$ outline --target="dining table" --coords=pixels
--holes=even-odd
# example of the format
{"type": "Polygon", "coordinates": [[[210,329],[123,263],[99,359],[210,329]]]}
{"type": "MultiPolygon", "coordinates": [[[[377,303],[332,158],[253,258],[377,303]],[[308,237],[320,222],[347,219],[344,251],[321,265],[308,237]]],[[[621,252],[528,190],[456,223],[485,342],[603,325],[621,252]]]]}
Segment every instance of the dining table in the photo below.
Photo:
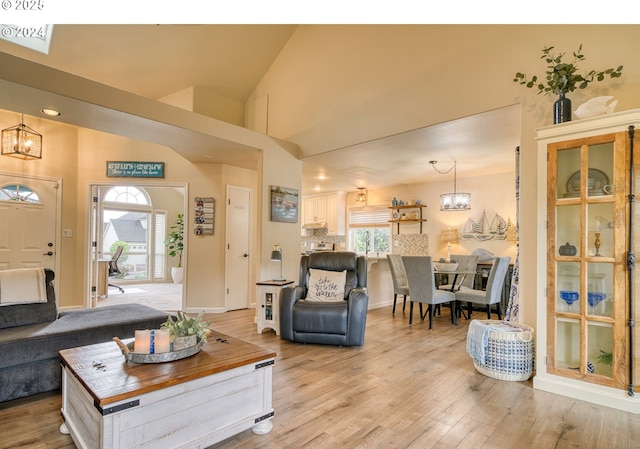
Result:
{"type": "MultiPolygon", "coordinates": [[[[441,275],[452,275],[453,275],[453,279],[451,283],[450,282],[451,288],[448,290],[453,293],[457,292],[464,281],[464,280],[467,275],[472,275],[474,276],[478,273],[475,271],[463,270],[443,271],[439,271],[434,267],[435,282],[437,289],[439,285],[445,285],[449,284],[449,277],[447,276],[446,282],[442,283],[437,282],[441,279],[441,275]],[[461,275],[463,279],[458,280],[461,275]]],[[[463,316],[467,320],[469,319],[465,313],[460,303],[461,302],[455,299],[452,309],[453,319],[454,317],[453,323],[457,325],[459,316],[463,316]]]]}

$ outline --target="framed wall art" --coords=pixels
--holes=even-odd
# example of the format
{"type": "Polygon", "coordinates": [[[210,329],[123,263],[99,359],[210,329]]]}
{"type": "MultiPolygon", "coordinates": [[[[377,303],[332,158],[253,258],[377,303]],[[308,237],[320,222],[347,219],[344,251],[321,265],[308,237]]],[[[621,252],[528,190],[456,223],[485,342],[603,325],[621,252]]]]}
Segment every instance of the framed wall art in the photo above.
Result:
{"type": "Polygon", "coordinates": [[[214,235],[215,204],[215,199],[211,197],[195,197],[194,222],[194,233],[197,235],[214,235]]]}
{"type": "Polygon", "coordinates": [[[270,220],[276,222],[297,223],[298,219],[299,201],[299,191],[297,189],[271,185],[270,190],[271,209],[270,220]]]}

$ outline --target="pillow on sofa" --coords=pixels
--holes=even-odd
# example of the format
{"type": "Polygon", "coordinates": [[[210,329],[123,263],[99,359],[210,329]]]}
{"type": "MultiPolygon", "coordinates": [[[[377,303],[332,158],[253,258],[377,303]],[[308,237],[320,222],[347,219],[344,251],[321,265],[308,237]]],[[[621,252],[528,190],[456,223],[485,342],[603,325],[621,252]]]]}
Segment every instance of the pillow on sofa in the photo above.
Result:
{"type": "Polygon", "coordinates": [[[47,303],[47,297],[44,268],[34,268],[10,269],[0,271],[0,305],[28,303],[47,303]]]}
{"type": "Polygon", "coordinates": [[[53,280],[54,282],[55,275],[53,271],[49,269],[44,269],[46,286],[47,301],[44,303],[24,303],[8,304],[0,306],[0,329],[8,328],[55,321],[58,315],[53,280]]]}
{"type": "Polygon", "coordinates": [[[309,268],[310,273],[308,285],[309,285],[306,300],[322,302],[338,302],[344,300],[344,293],[346,278],[346,270],[339,272],[314,269],[309,268]]]}

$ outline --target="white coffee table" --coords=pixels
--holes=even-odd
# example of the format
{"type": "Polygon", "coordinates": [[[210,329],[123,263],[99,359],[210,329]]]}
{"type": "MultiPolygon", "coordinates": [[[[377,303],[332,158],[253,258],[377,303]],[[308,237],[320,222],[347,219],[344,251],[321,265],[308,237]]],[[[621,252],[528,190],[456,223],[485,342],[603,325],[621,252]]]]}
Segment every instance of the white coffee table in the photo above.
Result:
{"type": "Polygon", "coordinates": [[[272,367],[276,354],[271,351],[214,331],[197,355],[176,361],[154,364],[127,363],[115,341],[59,351],[62,362],[62,413],[64,421],[60,428],[61,432],[70,434],[75,444],[80,448],[120,449],[141,447],[166,448],[204,448],[250,428],[257,434],[266,434],[272,429],[272,367]]]}

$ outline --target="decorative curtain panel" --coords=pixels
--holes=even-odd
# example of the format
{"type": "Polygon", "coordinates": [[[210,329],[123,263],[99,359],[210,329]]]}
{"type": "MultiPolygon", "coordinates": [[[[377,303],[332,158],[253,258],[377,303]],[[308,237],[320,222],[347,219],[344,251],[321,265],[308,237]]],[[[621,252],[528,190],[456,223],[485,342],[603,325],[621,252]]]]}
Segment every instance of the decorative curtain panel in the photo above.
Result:
{"type": "Polygon", "coordinates": [[[505,316],[505,320],[515,322],[519,322],[519,212],[520,194],[519,189],[520,167],[519,161],[520,157],[520,149],[518,145],[515,150],[515,185],[516,207],[516,237],[517,241],[516,258],[514,263],[508,304],[505,316]]]}

